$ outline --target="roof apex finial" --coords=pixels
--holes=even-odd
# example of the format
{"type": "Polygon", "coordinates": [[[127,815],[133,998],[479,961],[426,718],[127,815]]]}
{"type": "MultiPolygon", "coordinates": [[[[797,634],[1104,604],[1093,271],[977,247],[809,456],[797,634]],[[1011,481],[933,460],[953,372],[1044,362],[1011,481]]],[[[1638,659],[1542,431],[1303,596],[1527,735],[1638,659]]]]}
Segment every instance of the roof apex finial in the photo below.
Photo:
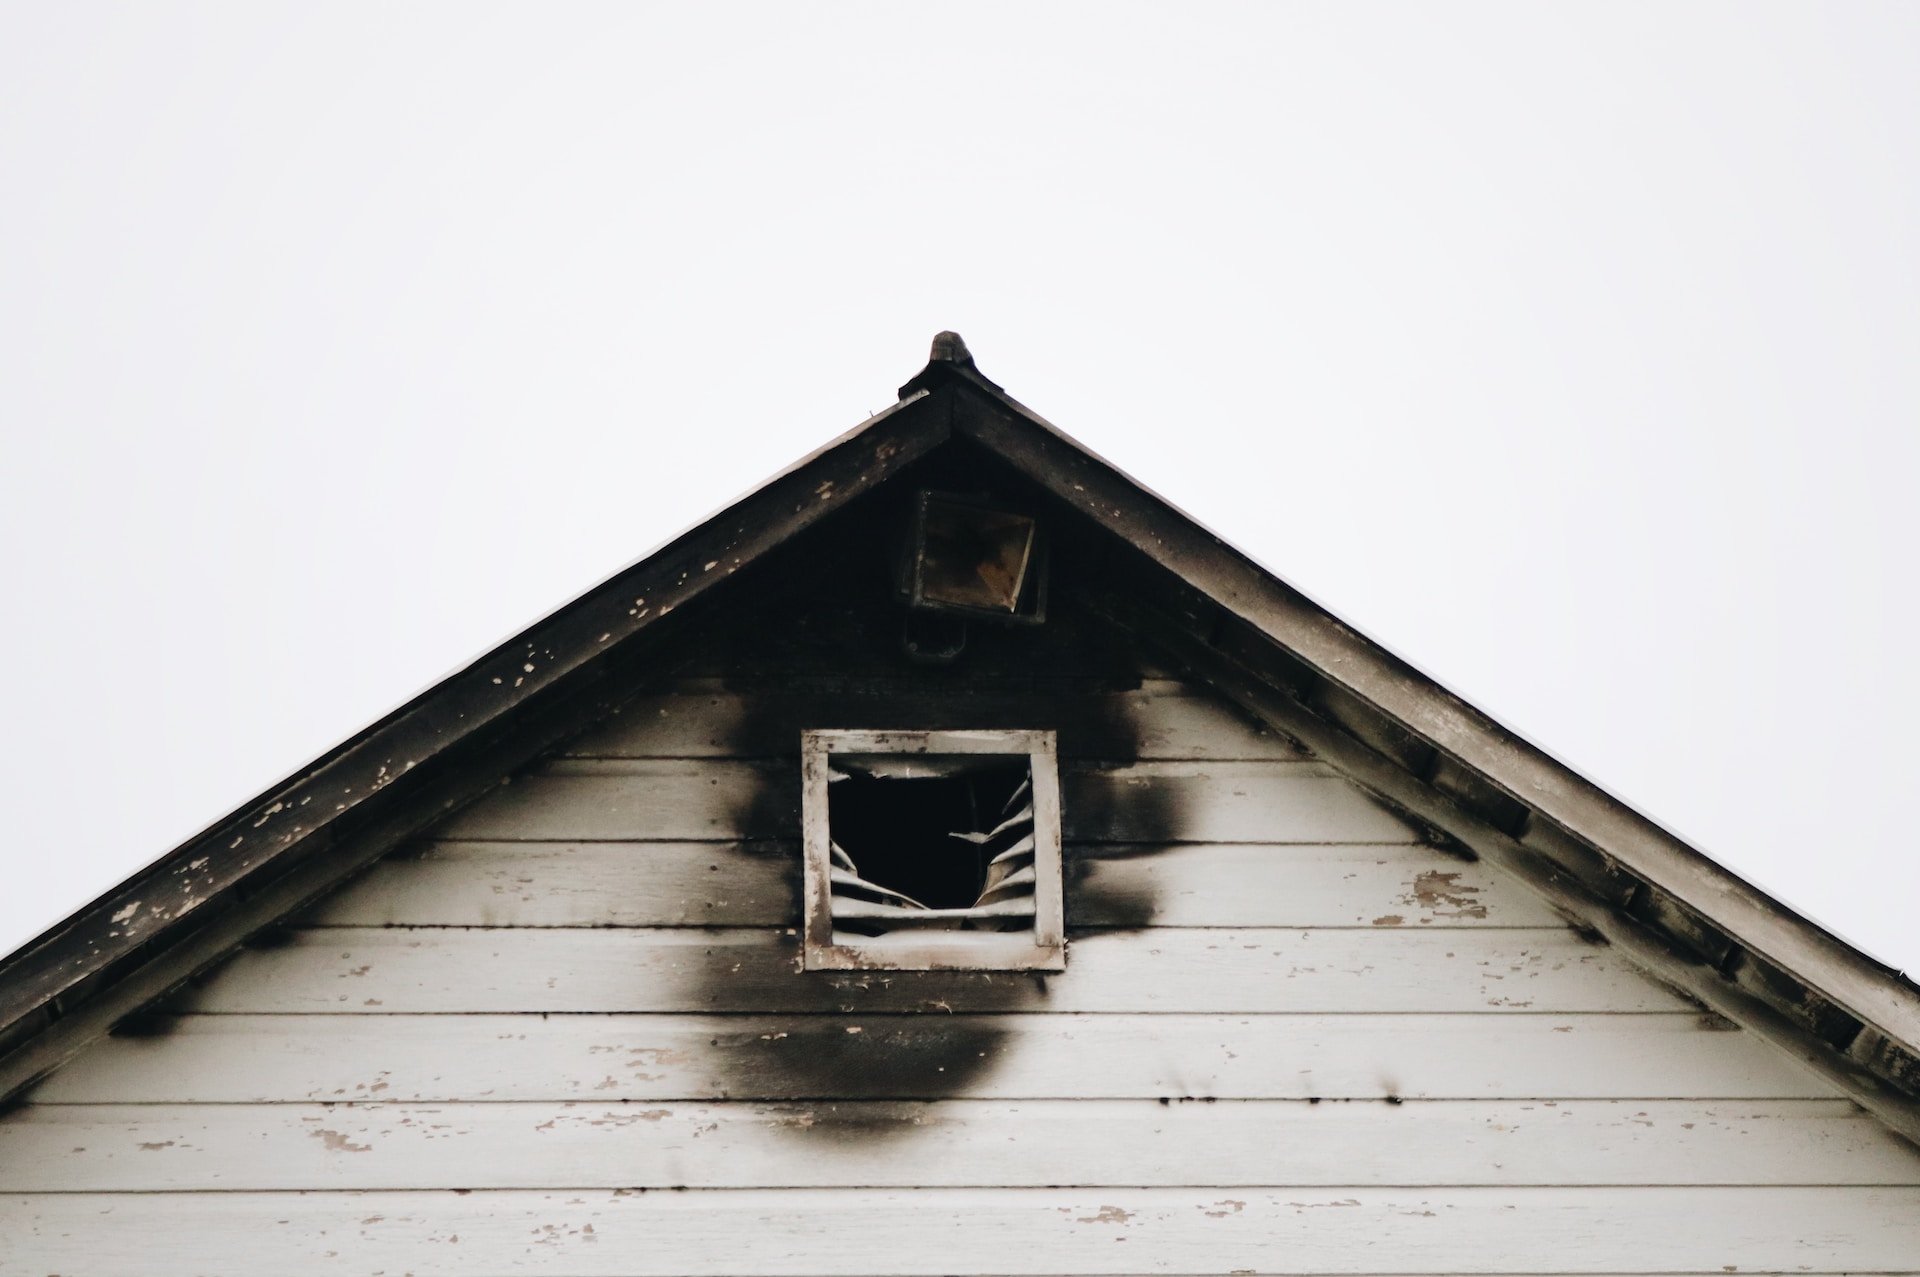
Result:
{"type": "Polygon", "coordinates": [[[949,330],[938,333],[932,340],[929,362],[924,369],[899,389],[902,399],[918,391],[927,391],[951,381],[967,382],[995,391],[1001,389],[980,373],[965,342],[957,332],[949,330]]]}
{"type": "Polygon", "coordinates": [[[939,333],[932,340],[930,355],[930,362],[949,362],[962,365],[973,365],[973,358],[963,338],[956,332],[948,330],[939,333]]]}

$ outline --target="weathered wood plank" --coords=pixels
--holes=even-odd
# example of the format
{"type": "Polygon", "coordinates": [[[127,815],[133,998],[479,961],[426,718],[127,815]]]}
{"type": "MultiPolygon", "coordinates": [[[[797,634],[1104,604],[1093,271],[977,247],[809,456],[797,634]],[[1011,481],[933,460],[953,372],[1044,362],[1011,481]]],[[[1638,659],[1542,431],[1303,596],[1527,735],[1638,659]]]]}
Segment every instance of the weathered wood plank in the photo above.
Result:
{"type": "Polygon", "coordinates": [[[1464,861],[1420,845],[1273,846],[1251,843],[1170,845],[1084,844],[1068,849],[1068,919],[1074,925],[1377,927],[1564,927],[1564,919],[1534,895],[1480,863],[1464,861]]]}
{"type": "Polygon", "coordinates": [[[1301,757],[1299,748],[1203,688],[1070,695],[1040,691],[1020,693],[975,689],[929,690],[922,682],[874,685],[870,690],[690,689],[636,698],[600,726],[570,744],[563,752],[579,758],[797,757],[801,731],[826,728],[914,729],[977,728],[1034,728],[1057,731],[1062,758],[1116,761],[1156,759],[1195,760],[1285,759],[1301,757]]]}
{"type": "MultiPolygon", "coordinates": [[[[798,848],[797,844],[438,842],[390,859],[310,913],[307,922],[320,925],[563,926],[798,926],[798,848]]],[[[1561,921],[1552,909],[1489,868],[1410,844],[1315,846],[1243,844],[1088,845],[1067,848],[1068,920],[1076,926],[1398,926],[1416,927],[1553,926],[1561,921]]]]}
{"type": "Polygon", "coordinates": [[[533,1015],[385,1016],[215,1015],[152,1021],[149,1036],[110,1038],[39,1085],[31,1095],[39,1102],[164,1102],[561,1100],[620,1101],[835,1098],[1241,1098],[1328,1099],[1671,1098],[1823,1098],[1839,1092],[1750,1033],[1712,1029],[1690,1014],[1388,1016],[1022,1015],[862,1016],[533,1015]]]}
{"type": "Polygon", "coordinates": [[[0,1192],[643,1187],[661,1188],[1170,1186],[1295,1187],[1840,1184],[1920,1186],[1920,1153],[1847,1100],[1710,1103],[1698,1101],[1319,1102],[963,1101],[646,1105],[578,1103],[29,1106],[0,1123],[0,1192]]]}
{"type": "Polygon", "coordinates": [[[1559,1272],[1624,1274],[1671,1270],[1779,1269],[1831,1273],[1909,1269],[1920,1252],[1920,1188],[1254,1189],[979,1189],[668,1192],[579,1191],[438,1193],[23,1195],[0,1198],[0,1229],[9,1239],[0,1272],[197,1277],[282,1270],[324,1273],[408,1272],[423,1276],[495,1271],[617,1277],[767,1274],[796,1277],[859,1272],[1061,1274],[1183,1271],[1204,1254],[1217,1268],[1255,1274],[1366,1274],[1559,1272]]]}
{"type": "Polygon", "coordinates": [[[309,911],[302,922],[323,926],[798,926],[799,844],[790,841],[757,843],[651,842],[641,843],[433,842],[381,862],[367,875],[309,911]]]}
{"type": "MultiPolygon", "coordinates": [[[[437,832],[449,839],[570,841],[689,840],[725,841],[798,837],[799,766],[782,761],[562,759],[514,781],[451,817],[437,832]]],[[[1373,843],[1419,841],[1413,827],[1322,764],[1305,761],[1197,763],[1170,762],[1062,769],[1063,834],[1070,841],[1162,842],[1373,843]]]]}
{"type": "Polygon", "coordinates": [[[1150,934],[1096,931],[1075,935],[1064,973],[798,971],[798,938],[781,932],[748,930],[499,929],[493,930],[326,928],[288,933],[277,947],[243,952],[203,988],[180,995],[179,1009],[224,1012],[641,1012],[918,1011],[1279,1012],[1621,1012],[1687,1009],[1687,1003],[1565,929],[1438,932],[1397,929],[1156,929],[1150,934]]]}

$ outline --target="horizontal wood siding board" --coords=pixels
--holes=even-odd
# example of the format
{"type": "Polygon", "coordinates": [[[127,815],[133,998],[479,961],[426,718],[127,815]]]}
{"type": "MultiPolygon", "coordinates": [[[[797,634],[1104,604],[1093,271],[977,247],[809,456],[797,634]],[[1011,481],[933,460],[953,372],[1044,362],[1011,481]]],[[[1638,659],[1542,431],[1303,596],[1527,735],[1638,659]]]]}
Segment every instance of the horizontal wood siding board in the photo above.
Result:
{"type": "Polygon", "coordinates": [[[624,1101],[837,1098],[1270,1098],[1287,1099],[1828,1098],[1839,1093],[1753,1035],[1710,1027],[1692,1014],[1568,1015],[951,1015],[916,1016],[500,1015],[420,1016],[193,1015],[153,1021],[148,1036],[111,1038],[37,1086],[29,1098],[46,1103],[550,1100],[624,1101]]]}
{"type": "Polygon", "coordinates": [[[790,1011],[1269,1012],[1630,1012],[1686,1009],[1688,1004],[1566,929],[1457,931],[1161,928],[1146,936],[1129,931],[1080,933],[1072,938],[1066,971],[1052,976],[998,972],[801,972],[798,937],[773,930],[324,929],[291,932],[276,947],[245,951],[204,987],[182,994],[176,1005],[193,1011],[379,1013],[790,1011]]]}
{"type": "MultiPolygon", "coordinates": [[[[441,838],[469,840],[733,840],[793,838],[798,834],[800,783],[798,763],[721,760],[574,760],[558,761],[501,789],[452,817],[437,831],[441,838]]],[[[1163,842],[1360,843],[1418,841],[1418,830],[1321,764],[1309,762],[1221,762],[1217,763],[1146,763],[1120,767],[1066,767],[1061,774],[1063,835],[1073,841],[1163,842]]]]}
{"type": "MultiPolygon", "coordinates": [[[[388,860],[307,915],[307,925],[555,926],[798,926],[799,847],[793,843],[603,843],[431,842],[388,860]]],[[[1076,926],[1388,926],[1459,928],[1558,925],[1555,911],[1488,867],[1415,845],[1083,844],[1066,848],[1068,922],[1076,926]]]]}
{"type": "MultiPolygon", "coordinates": [[[[71,990],[152,940],[170,941],[199,911],[313,842],[373,795],[382,795],[443,754],[599,663],[623,641],[641,634],[678,607],[692,604],[728,577],[922,456],[948,438],[947,404],[927,396],[896,405],[830,443],[722,512],[553,613],[207,829],[0,963],[0,1029],[71,990]]],[[[475,777],[476,789],[492,779],[475,777]]]]}
{"type": "Polygon", "coordinates": [[[1643,1101],[1369,1102],[1235,1101],[1162,1105],[1152,1100],[821,1102],[788,1105],[563,1103],[29,1106],[0,1125],[0,1193],[370,1189],[1183,1186],[1487,1186],[1832,1184],[1920,1185],[1920,1153],[1849,1101],[1643,1101]]]}
{"type": "Polygon", "coordinates": [[[1553,1272],[1607,1274],[1773,1268],[1822,1273],[1910,1270],[1920,1252],[1920,1188],[1668,1188],[1298,1189],[986,1189],[725,1191],[721,1192],[571,1191],[9,1195],[0,1198],[0,1232],[9,1239],[0,1272],[197,1277],[268,1272],[472,1274],[492,1270],[574,1277],[794,1277],[883,1271],[913,1277],[968,1273],[1092,1275],[1187,1271],[1203,1255],[1220,1271],[1293,1275],[1553,1272]]]}
{"type": "Polygon", "coordinates": [[[791,692],[779,690],[681,692],[639,697],[565,748],[566,755],[593,758],[749,758],[798,755],[800,732],[812,729],[1038,728],[1057,731],[1063,758],[1111,760],[1156,759],[1282,759],[1299,757],[1298,748],[1222,700],[1197,688],[1182,694],[1143,691],[1116,693],[980,692],[970,688],[936,691],[901,683],[875,685],[875,691],[791,692]]]}
{"type": "Polygon", "coordinates": [[[300,919],[305,926],[385,925],[523,927],[582,926],[798,926],[799,848],[797,842],[473,842],[426,842],[381,863],[365,879],[335,894],[300,919]]]}
{"type": "Polygon", "coordinates": [[[1486,866],[1415,845],[1270,846],[1261,844],[1105,845],[1069,847],[1069,923],[1092,926],[1125,921],[1126,902],[1138,902],[1133,916],[1154,926],[1428,927],[1454,929],[1563,926],[1564,920],[1536,897],[1486,866]]]}

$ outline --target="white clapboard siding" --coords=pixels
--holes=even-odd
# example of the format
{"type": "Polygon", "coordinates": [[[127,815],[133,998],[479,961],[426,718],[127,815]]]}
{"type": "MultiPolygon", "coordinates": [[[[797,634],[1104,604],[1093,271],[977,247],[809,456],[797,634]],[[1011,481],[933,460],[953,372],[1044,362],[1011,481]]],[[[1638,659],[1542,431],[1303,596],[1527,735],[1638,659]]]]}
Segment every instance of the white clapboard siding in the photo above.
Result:
{"type": "Polygon", "coordinates": [[[35,1106],[0,1128],[0,1192],[612,1187],[757,1188],[765,1187],[1184,1186],[1238,1187],[1841,1184],[1920,1185],[1920,1156],[1847,1100],[1709,1103],[1696,1101],[1319,1102],[961,1101],[933,1103],[827,1102],[774,1106],[743,1104],[159,1105],[35,1106]]]}
{"type": "Polygon", "coordinates": [[[1749,1033],[1710,1028],[1687,1014],[1206,1016],[1202,1015],[933,1015],[915,1016],[458,1015],[436,1016],[213,1015],[180,1017],[155,1036],[110,1038],[43,1082],[30,1095],[38,1102],[466,1101],[871,1098],[967,1096],[1001,1098],[1339,1098],[1474,1099],[1575,1097],[1764,1099],[1829,1097],[1834,1090],[1749,1033]]]}
{"type": "MultiPolygon", "coordinates": [[[[797,843],[631,843],[433,842],[378,864],[364,879],[330,898],[306,918],[316,925],[563,926],[797,926],[800,852],[797,843]]],[[[1268,845],[1244,844],[1084,845],[1067,848],[1067,912],[1072,926],[1417,927],[1556,926],[1562,920],[1536,897],[1482,863],[1463,861],[1419,845],[1268,845]]]]}
{"type": "Polygon", "coordinates": [[[1298,747],[1202,690],[1161,683],[1152,690],[1092,694],[983,692],[965,696],[878,690],[869,693],[804,691],[770,688],[750,692],[690,689],[633,699],[600,727],[571,742],[563,752],[574,757],[628,758],[755,757],[797,755],[803,729],[1047,728],[1057,731],[1061,757],[1109,760],[1231,760],[1299,757],[1298,747]]]}
{"type": "Polygon", "coordinates": [[[469,929],[327,928],[291,933],[279,947],[241,953],[214,981],[178,999],[179,1008],[205,1012],[486,1012],[883,1011],[1484,1012],[1621,1012],[1685,1009],[1678,996],[1640,977],[1609,948],[1584,942],[1567,929],[1443,931],[1392,929],[1161,929],[1078,934],[1071,939],[1067,970],[1053,976],[991,972],[798,972],[798,938],[772,930],[469,929]]]}
{"type": "MultiPolygon", "coordinates": [[[[440,838],[539,841],[732,840],[797,837],[800,783],[798,766],[788,761],[562,759],[521,777],[456,814],[438,828],[440,838]]],[[[1111,767],[1064,766],[1061,774],[1063,836],[1070,841],[1171,842],[1361,843],[1418,841],[1418,832],[1404,820],[1317,761],[1157,762],[1111,767]]]]}
{"type": "Polygon", "coordinates": [[[777,685],[747,694],[686,685],[637,702],[530,774],[517,777],[275,934],[44,1080],[0,1124],[0,1275],[399,1273],[809,1277],[824,1274],[1455,1274],[1920,1272],[1920,1156],[1784,1054],[1646,980],[1489,867],[1421,845],[1419,831],[1318,762],[1208,696],[1159,684],[1139,693],[846,696],[777,685]],[[1070,953],[1064,974],[798,972],[796,967],[799,727],[982,725],[992,719],[1060,730],[1070,953]]]}
{"type": "Polygon", "coordinates": [[[1207,1269],[1258,1274],[1451,1274],[1714,1272],[1770,1268],[1825,1273],[1911,1271],[1920,1255],[1920,1189],[1864,1187],[1666,1187],[1662,1188],[1036,1189],[366,1192],[355,1193],[57,1194],[0,1197],[1,1273],[209,1277],[273,1272],[458,1274],[511,1272],[573,1277],[734,1277],[888,1273],[917,1277],[957,1273],[1094,1275],[1207,1269]]]}
{"type": "Polygon", "coordinates": [[[365,877],[311,909],[303,920],[311,925],[592,926],[798,926],[800,859],[799,843],[603,842],[431,842],[380,862],[365,877]]]}

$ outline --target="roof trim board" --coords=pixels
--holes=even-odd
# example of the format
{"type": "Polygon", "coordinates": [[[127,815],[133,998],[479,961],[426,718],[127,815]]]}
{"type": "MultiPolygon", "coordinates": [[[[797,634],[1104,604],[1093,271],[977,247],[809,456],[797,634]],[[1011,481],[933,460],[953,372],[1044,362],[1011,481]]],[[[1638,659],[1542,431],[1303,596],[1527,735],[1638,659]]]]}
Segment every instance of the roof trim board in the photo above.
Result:
{"type": "Polygon", "coordinates": [[[1872,959],[1766,895],[1344,624],[969,369],[960,365],[952,375],[974,387],[983,410],[955,415],[955,434],[975,439],[1062,500],[1195,586],[1227,612],[1489,781],[1529,809],[1610,855],[1641,878],[1683,901],[1744,945],[1793,972],[1811,963],[1822,973],[1821,992],[1904,1044],[1920,1044],[1920,998],[1896,970],[1872,959]]]}
{"type": "MultiPolygon", "coordinates": [[[[12,1093],[213,957],[373,860],[414,825],[377,816],[401,794],[422,798],[431,815],[474,796],[498,770],[461,780],[424,765],[578,693],[616,650],[635,651],[659,620],[952,437],[971,439],[1115,538],[1190,598],[1171,608],[1136,599],[1117,601],[1116,618],[1142,627],[1240,703],[1350,765],[1359,779],[1444,832],[1491,851],[1551,900],[1627,947],[1656,974],[1810,1060],[1908,1138],[1920,1139],[1920,994],[1912,984],[1746,883],[1393,657],[1011,398],[979,372],[956,334],[940,334],[928,367],[903,388],[899,402],[449,678],[76,913],[0,965],[0,1097],[12,1093]]],[[[522,748],[531,756],[545,736],[515,729],[522,748]]]]}
{"type": "MultiPolygon", "coordinates": [[[[556,690],[746,565],[887,479],[949,438],[946,401],[921,391],[898,402],[790,467],[735,503],[561,608],[372,725],[310,766],[226,816],[0,962],[0,1050],[17,1046],[59,1020],[78,998],[102,995],[212,919],[233,896],[253,894],[357,823],[367,803],[459,744],[478,736],[556,690]]],[[[0,1097],[24,1080],[10,1058],[0,1061],[0,1097]]]]}

